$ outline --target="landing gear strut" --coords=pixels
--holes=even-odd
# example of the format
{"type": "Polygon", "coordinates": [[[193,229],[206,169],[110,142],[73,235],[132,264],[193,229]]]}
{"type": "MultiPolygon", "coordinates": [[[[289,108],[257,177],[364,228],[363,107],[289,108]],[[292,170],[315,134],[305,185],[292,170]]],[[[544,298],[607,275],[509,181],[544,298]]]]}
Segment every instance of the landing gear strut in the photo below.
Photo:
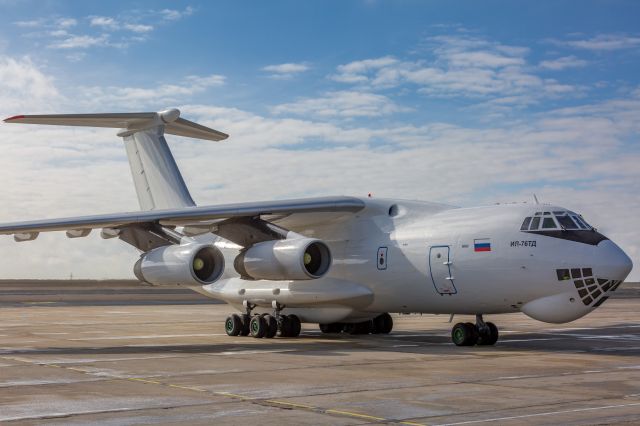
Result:
{"type": "Polygon", "coordinates": [[[481,313],[476,316],[476,324],[468,322],[466,323],[457,323],[453,328],[451,334],[452,340],[455,345],[460,346],[487,345],[493,345],[497,342],[499,335],[497,327],[492,322],[484,322],[481,313]]]}

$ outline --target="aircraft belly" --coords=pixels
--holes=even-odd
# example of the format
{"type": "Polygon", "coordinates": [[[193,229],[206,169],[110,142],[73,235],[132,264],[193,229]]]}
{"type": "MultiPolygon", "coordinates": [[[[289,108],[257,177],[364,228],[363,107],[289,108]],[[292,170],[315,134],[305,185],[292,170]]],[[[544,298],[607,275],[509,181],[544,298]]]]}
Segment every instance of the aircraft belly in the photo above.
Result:
{"type": "Polygon", "coordinates": [[[372,291],[365,286],[352,282],[335,278],[324,278],[307,281],[249,281],[238,278],[222,279],[214,284],[203,286],[203,290],[209,293],[210,297],[218,298],[232,304],[240,304],[244,301],[261,306],[271,306],[273,301],[289,307],[298,307],[322,305],[340,305],[355,308],[362,308],[370,304],[373,297],[372,291]]]}

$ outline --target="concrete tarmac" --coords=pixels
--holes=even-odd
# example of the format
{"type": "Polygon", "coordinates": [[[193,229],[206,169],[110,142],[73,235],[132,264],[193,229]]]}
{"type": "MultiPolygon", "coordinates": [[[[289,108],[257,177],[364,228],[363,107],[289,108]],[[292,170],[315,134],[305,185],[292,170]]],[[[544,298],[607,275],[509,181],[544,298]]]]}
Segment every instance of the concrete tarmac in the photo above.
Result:
{"type": "MultiPolygon", "coordinates": [[[[168,424],[354,425],[358,424],[451,425],[498,424],[640,424],[640,286],[627,285],[592,314],[571,324],[551,325],[534,321],[519,313],[486,317],[497,324],[502,334],[496,347],[459,348],[450,343],[448,316],[394,315],[395,326],[391,335],[377,336],[322,335],[315,324],[305,324],[299,338],[260,339],[225,336],[222,323],[232,308],[178,288],[159,289],[128,282],[0,282],[0,422],[11,424],[105,424],[109,425],[168,424]]],[[[472,321],[472,317],[455,317],[455,321],[472,321]]]]}

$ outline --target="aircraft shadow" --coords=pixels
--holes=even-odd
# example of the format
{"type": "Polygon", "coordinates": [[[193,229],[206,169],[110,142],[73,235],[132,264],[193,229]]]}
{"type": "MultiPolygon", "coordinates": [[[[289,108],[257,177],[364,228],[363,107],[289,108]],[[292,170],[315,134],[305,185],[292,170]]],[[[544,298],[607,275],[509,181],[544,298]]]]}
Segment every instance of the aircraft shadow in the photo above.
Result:
{"type": "Polygon", "coordinates": [[[346,356],[348,352],[373,350],[421,354],[447,354],[456,355],[477,353],[481,351],[517,351],[575,353],[588,353],[594,355],[640,357],[640,325],[625,323],[587,329],[521,332],[503,334],[495,346],[455,347],[448,336],[441,330],[398,331],[387,335],[375,335],[353,336],[345,334],[325,335],[318,332],[305,331],[297,338],[255,339],[251,337],[241,338],[234,338],[227,343],[129,345],[115,346],[92,346],[88,347],[64,346],[41,348],[0,348],[0,355],[106,355],[180,353],[209,354],[213,355],[237,352],[291,352],[299,355],[346,356]],[[241,339],[248,339],[244,343],[241,339]]]}

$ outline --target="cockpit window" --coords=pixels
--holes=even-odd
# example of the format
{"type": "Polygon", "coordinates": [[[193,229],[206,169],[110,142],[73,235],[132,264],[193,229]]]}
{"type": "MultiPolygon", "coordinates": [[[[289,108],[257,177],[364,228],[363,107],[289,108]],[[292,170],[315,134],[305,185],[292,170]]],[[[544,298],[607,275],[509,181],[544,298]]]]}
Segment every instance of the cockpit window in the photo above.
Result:
{"type": "Polygon", "coordinates": [[[557,227],[553,218],[551,217],[546,217],[543,219],[542,228],[543,229],[557,229],[557,227]]]}
{"type": "Polygon", "coordinates": [[[586,222],[582,216],[573,216],[577,223],[584,229],[592,229],[592,227],[586,222]]]}
{"type": "Polygon", "coordinates": [[[520,229],[523,230],[528,230],[529,228],[530,223],[532,218],[530,217],[526,217],[524,220],[520,229]]]}
{"type": "Polygon", "coordinates": [[[534,217],[531,223],[529,230],[537,230],[539,226],[541,217],[537,216],[535,217],[534,217]]]}
{"type": "Polygon", "coordinates": [[[564,216],[555,216],[558,221],[561,227],[568,230],[578,229],[578,227],[571,218],[571,217],[567,215],[562,215],[564,216]]]}

